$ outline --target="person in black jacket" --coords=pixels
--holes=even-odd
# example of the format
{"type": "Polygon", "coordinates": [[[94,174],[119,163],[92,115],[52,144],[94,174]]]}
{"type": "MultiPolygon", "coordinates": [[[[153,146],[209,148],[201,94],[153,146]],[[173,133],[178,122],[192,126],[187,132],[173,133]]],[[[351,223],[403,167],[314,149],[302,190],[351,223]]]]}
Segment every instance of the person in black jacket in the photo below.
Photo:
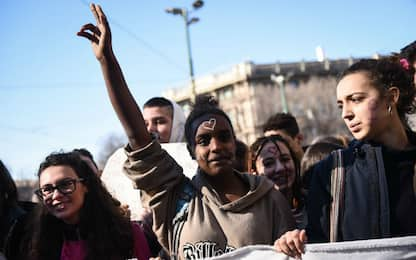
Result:
{"type": "Polygon", "coordinates": [[[6,249],[10,246],[10,243],[13,231],[16,227],[20,225],[22,219],[26,212],[19,206],[18,201],[18,194],[16,186],[8,170],[0,159],[0,252],[5,253],[6,249]]]}
{"type": "Polygon", "coordinates": [[[415,101],[416,89],[413,80],[414,68],[406,61],[396,56],[390,56],[379,60],[371,59],[362,60],[354,64],[344,72],[337,86],[337,101],[345,123],[356,140],[338,156],[332,155],[314,167],[307,201],[308,225],[306,230],[295,230],[287,232],[275,243],[276,249],[292,256],[299,256],[303,251],[303,245],[307,239],[312,242],[344,241],[416,235],[416,179],[415,175],[416,153],[416,134],[409,129],[406,115],[414,113],[416,108],[415,101]],[[331,194],[331,176],[335,176],[338,170],[345,179],[340,182],[341,192],[331,194]],[[339,195],[339,205],[333,204],[339,195]],[[337,218],[339,221],[330,221],[337,218]],[[335,167],[334,162],[339,163],[335,167]]]}

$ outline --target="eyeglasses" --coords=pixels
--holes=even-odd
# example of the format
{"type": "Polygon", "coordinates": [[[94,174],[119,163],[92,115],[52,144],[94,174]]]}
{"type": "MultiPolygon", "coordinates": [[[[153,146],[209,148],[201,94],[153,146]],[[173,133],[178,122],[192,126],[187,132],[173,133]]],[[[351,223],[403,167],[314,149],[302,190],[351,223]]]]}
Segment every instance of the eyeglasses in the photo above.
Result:
{"type": "Polygon", "coordinates": [[[73,193],[75,191],[77,182],[82,182],[85,180],[81,178],[79,179],[69,179],[69,178],[61,181],[54,185],[50,184],[48,184],[42,187],[35,191],[35,193],[41,200],[45,200],[51,198],[55,190],[58,190],[61,194],[66,195],[73,193]]]}

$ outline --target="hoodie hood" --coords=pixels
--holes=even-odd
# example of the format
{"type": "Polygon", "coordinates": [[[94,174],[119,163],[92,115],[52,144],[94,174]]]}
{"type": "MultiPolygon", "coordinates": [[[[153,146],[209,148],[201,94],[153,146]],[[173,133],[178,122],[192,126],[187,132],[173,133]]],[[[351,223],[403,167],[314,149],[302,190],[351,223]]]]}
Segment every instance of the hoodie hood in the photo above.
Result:
{"type": "Polygon", "coordinates": [[[266,178],[245,173],[234,172],[243,182],[247,183],[249,187],[249,191],[243,196],[237,200],[224,204],[222,204],[220,197],[217,192],[210,184],[202,171],[199,168],[197,173],[194,177],[192,181],[195,186],[199,189],[203,197],[204,203],[213,204],[217,205],[221,209],[225,211],[238,212],[252,205],[265,196],[270,190],[274,188],[274,184],[266,178]]]}
{"type": "Polygon", "coordinates": [[[171,100],[169,100],[171,103],[173,107],[173,116],[171,133],[169,141],[170,143],[179,142],[183,142],[184,140],[184,127],[186,119],[185,115],[181,107],[175,102],[171,100]]]}

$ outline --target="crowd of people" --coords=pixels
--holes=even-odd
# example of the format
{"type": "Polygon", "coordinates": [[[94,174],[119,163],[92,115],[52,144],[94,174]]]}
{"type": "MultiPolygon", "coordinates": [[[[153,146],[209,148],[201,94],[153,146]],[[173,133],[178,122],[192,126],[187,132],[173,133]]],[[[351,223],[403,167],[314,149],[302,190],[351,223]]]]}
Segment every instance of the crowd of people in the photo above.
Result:
{"type": "Polygon", "coordinates": [[[53,152],[40,164],[38,174],[39,187],[35,193],[39,203],[19,202],[16,186],[7,168],[0,160],[0,259],[200,259],[220,255],[245,246],[261,244],[274,245],[276,250],[294,257],[302,256],[305,243],[346,241],[416,235],[416,136],[407,122],[407,116],[416,111],[415,95],[416,42],[389,56],[378,59],[364,59],[350,66],[341,76],[337,85],[336,99],[341,115],[353,138],[338,135],[317,137],[307,146],[294,116],[288,113],[279,113],[270,116],[263,128],[263,135],[248,145],[237,139],[230,119],[212,96],[199,96],[187,118],[176,103],[161,97],[155,97],[146,102],[141,110],[130,92],[113,50],[110,27],[106,17],[99,5],[90,4],[96,23],[83,25],[77,36],[88,39],[101,68],[110,100],[128,138],[128,144],[123,148],[127,158],[124,164],[124,173],[141,192],[143,211],[138,222],[130,220],[130,210],[108,192],[100,178],[101,173],[87,149],[75,149],[69,152],[53,152]],[[197,171],[192,179],[186,177],[181,166],[159,144],[170,142],[185,142],[191,159],[197,162],[197,171]]]}

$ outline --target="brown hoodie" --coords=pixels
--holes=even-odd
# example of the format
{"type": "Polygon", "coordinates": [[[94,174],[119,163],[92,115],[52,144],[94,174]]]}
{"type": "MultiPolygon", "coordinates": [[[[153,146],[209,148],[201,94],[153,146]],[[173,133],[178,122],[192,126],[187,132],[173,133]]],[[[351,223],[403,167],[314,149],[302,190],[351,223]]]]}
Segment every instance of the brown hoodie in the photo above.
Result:
{"type": "MultiPolygon", "coordinates": [[[[206,180],[204,173],[199,171],[192,180],[192,185],[195,190],[195,194],[189,203],[188,214],[179,239],[179,249],[178,254],[180,259],[195,259],[216,256],[247,245],[264,244],[272,245],[276,239],[285,232],[294,228],[294,220],[287,201],[281,193],[274,188],[273,183],[262,177],[234,172],[249,186],[249,192],[238,200],[224,204],[215,190],[206,180]]],[[[177,200],[186,179],[181,168],[169,154],[162,150],[158,142],[153,142],[142,149],[130,152],[127,146],[126,151],[128,158],[125,164],[125,170],[128,177],[134,181],[135,187],[147,193],[148,202],[154,214],[153,228],[160,242],[168,252],[172,252],[171,238],[173,234],[172,221],[176,214],[177,200]]]]}

